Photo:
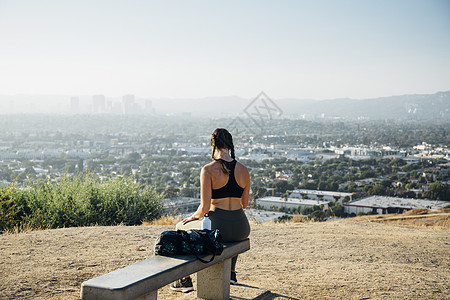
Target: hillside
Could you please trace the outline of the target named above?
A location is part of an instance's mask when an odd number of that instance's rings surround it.
[[[232,299],[251,299],[263,293],[263,299],[318,299],[331,298],[354,299],[443,299],[450,294],[449,252],[450,244],[447,214],[445,227],[428,227],[406,226],[399,223],[374,222],[366,217],[319,223],[252,224],[251,250],[240,256],[238,263],[238,280],[241,285],[231,287]],[[1,268],[0,299],[78,299],[81,282],[91,278],[144,259],[153,255],[153,244],[159,233],[173,226],[129,226],[72,228],[29,232],[18,234],[0,235],[0,262]],[[195,293],[181,295],[171,291],[167,286],[159,292],[159,299],[176,299],[182,295],[186,299],[194,299]]]
[[[355,99],[334,99],[310,102],[312,101],[301,102],[289,101],[289,104],[296,108],[297,113],[300,109],[305,114],[313,114],[317,115],[324,114],[329,117],[331,116],[338,117],[353,118],[361,117],[369,119],[387,119],[402,120],[406,119],[431,120],[434,118],[444,120],[448,119],[450,112],[450,92],[438,92],[440,93],[425,95],[406,95],[357,100]],[[283,100],[281,100],[279,105],[283,106]]]

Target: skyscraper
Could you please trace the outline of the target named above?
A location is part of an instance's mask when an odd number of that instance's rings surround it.
[[[96,113],[104,113],[106,109],[106,99],[104,95],[95,95],[92,97],[93,107],[93,112]]]
[[[124,95],[122,98],[123,109],[123,113],[126,114],[133,114],[134,112],[134,108],[135,96],[133,95]]]
[[[80,111],[80,104],[79,97],[71,97],[70,100],[70,113],[75,114],[79,113]]]

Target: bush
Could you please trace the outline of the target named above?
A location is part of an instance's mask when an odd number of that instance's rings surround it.
[[[0,231],[20,231],[24,229],[53,228],[98,225],[138,225],[145,221],[149,222],[160,216],[162,211],[162,205],[160,197],[152,188],[142,186],[131,178],[122,178],[101,180],[92,174],[87,173],[79,176],[65,176],[56,182],[45,181],[35,182],[30,182],[26,188],[20,189],[13,185],[0,189]]]
[[[326,211],[325,213],[327,217],[335,216],[336,217],[343,217],[344,215],[344,207],[340,205],[340,204],[338,201],[334,203],[329,203],[329,207]]]
[[[326,217],[325,213],[321,210],[316,210],[308,216],[310,217],[310,218],[315,221],[323,221],[327,218]]]

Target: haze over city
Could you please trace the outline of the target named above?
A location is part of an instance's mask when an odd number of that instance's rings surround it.
[[[143,98],[174,98],[183,99],[228,96],[236,96],[251,100],[261,90],[276,98],[327,99],[350,97],[358,99],[410,94],[432,94],[450,89],[450,5],[448,1],[234,1],[221,2],[201,1],[22,1],[0,0],[0,95],[49,95],[90,96],[99,94],[117,98],[130,93]]]

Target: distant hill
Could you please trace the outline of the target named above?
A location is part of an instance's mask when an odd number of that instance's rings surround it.
[[[273,101],[283,112],[282,116],[297,117],[303,117],[308,119],[327,118],[363,119],[382,120],[388,119],[401,120],[413,119],[418,120],[440,120],[445,121],[450,120],[450,90],[433,94],[405,95],[366,99],[352,99],[348,98],[320,100],[306,99],[277,99],[275,95],[269,95]],[[147,100],[151,100],[155,114],[164,115],[170,114],[177,115],[183,114],[187,115],[218,118],[223,117],[232,117],[244,114],[244,110],[254,99],[246,99],[238,96],[218,97],[208,97],[197,99],[161,99],[141,98],[137,94],[136,103],[142,103]],[[0,114],[7,113],[70,113],[70,96],[18,95],[9,96],[0,94]],[[84,108],[83,112],[89,112],[92,108],[92,96],[80,96],[80,103]],[[111,102],[121,103],[121,97],[107,98]]]
[[[282,110],[284,116],[301,116],[313,118],[318,117],[337,117],[349,119],[355,119],[359,118],[368,119],[391,119],[404,120],[408,119],[427,120],[434,120],[438,119],[445,120],[450,120],[450,91],[426,95],[406,95],[366,99],[351,99],[347,98],[341,99],[316,100],[308,99],[272,99]],[[238,115],[243,113],[243,111],[253,99],[246,99],[235,96],[229,97],[211,97],[200,99],[194,99],[184,100],[180,99],[172,100],[154,100],[154,105],[158,112],[172,113],[191,112],[193,116],[200,115],[204,116],[219,117]]]
[[[450,120],[450,91],[446,91],[428,95],[406,95],[357,100],[353,99],[332,99],[319,101],[309,100],[298,101],[291,99],[285,99],[277,100],[281,108],[289,108],[288,112],[293,113],[319,116],[323,114],[328,117],[360,118],[375,119],[416,119],[420,120],[435,119]]]

